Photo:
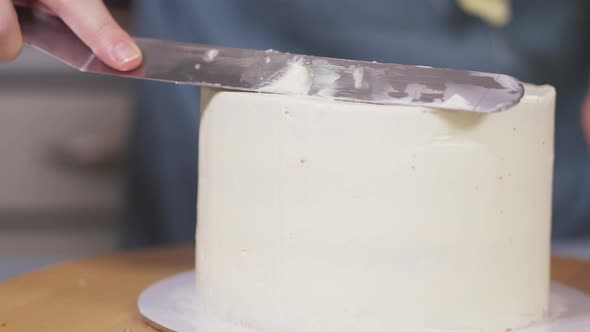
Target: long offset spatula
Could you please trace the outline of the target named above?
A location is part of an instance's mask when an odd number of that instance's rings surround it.
[[[344,101],[394,105],[422,106],[439,109],[485,113],[502,111],[519,102],[524,92],[523,85],[517,80],[507,75],[467,71],[347,60],[290,54],[281,52],[226,48],[203,45],[189,44],[142,38],[135,38],[144,55],[144,64],[132,72],[120,72],[112,69],[100,61],[92,52],[60,19],[42,12],[26,8],[17,8],[25,42],[41,50],[79,71],[133,78],[255,92],[305,95]]]

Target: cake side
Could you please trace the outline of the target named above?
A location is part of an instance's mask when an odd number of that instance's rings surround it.
[[[402,328],[406,331],[440,330],[507,331],[540,320],[548,307],[549,275],[549,256],[555,91],[551,88],[527,85],[524,100],[508,111],[487,115],[432,110],[412,107],[358,104],[307,98],[204,89],[200,148],[197,247],[197,277],[204,307],[212,315],[269,331],[387,331]]]

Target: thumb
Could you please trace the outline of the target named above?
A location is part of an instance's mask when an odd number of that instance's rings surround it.
[[[19,54],[22,48],[23,41],[15,10],[10,0],[0,0],[0,61],[7,61],[14,60]]]
[[[103,62],[117,70],[128,71],[134,69],[140,65],[142,61],[142,54],[139,48],[133,40],[117,23],[110,14],[102,0],[44,0],[43,2],[71,28],[83,42],[87,44],[91,49]]]

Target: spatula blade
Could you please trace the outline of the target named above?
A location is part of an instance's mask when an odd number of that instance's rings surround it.
[[[439,109],[485,113],[502,111],[518,103],[524,94],[523,85],[516,79],[506,75],[469,71],[358,61],[290,54],[278,52],[218,47],[141,38],[135,38],[144,55],[144,64],[139,68],[129,72],[116,71],[100,61],[60,19],[35,10],[19,8],[18,12],[25,42],[55,57],[70,66],[85,72],[184,84],[266,93],[305,95],[344,101],[392,105],[422,106]]]

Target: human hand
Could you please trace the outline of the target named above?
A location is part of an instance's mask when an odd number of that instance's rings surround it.
[[[38,8],[60,17],[85,44],[105,63],[115,69],[123,71],[128,71],[134,69],[142,63],[142,55],[140,50],[133,40],[115,21],[104,4],[102,0],[0,0],[0,62],[10,61],[15,59],[19,54],[22,48],[23,42],[14,4]]]

